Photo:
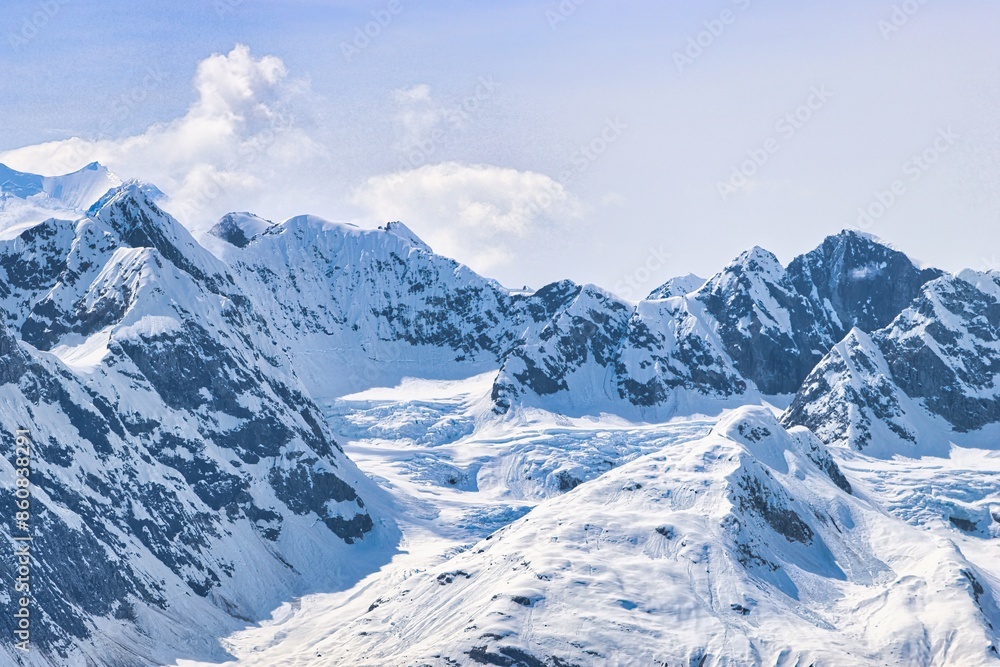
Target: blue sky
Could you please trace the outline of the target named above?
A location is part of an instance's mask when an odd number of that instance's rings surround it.
[[[1000,7],[994,2],[924,0],[824,3],[753,0],[690,2],[517,1],[500,3],[383,1],[359,2],[212,0],[147,3],[17,0],[4,3],[0,49],[5,75],[0,162],[42,172],[67,171],[99,158],[123,176],[153,180],[177,201],[173,212],[196,231],[234,207],[278,219],[305,212],[365,225],[402,218],[432,246],[513,287],[566,277],[596,283],[636,299],[673,274],[710,274],[751,244],[765,246],[785,261],[845,227],[860,226],[928,262],[953,270],[1000,268],[1000,44]]]

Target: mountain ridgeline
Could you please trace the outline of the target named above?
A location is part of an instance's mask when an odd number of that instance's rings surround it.
[[[918,266],[903,253],[869,234],[848,230],[825,239],[819,247],[784,266],[768,251],[753,247],[699,286],[691,277],[670,281],[639,303],[628,302],[596,286],[560,281],[528,294],[510,291],[449,259],[438,256],[398,221],[377,230],[363,230],[306,216],[275,224],[244,213],[226,217],[206,240],[279,337],[312,396],[338,395],[409,376],[451,378],[498,369],[491,394],[493,412],[500,417],[535,407],[572,416],[609,413],[640,420],[660,420],[696,412],[710,413],[763,400],[792,405],[783,418],[786,426],[808,425],[826,441],[865,450],[871,428],[890,434],[905,454],[919,429],[889,414],[906,410],[938,424],[926,437],[939,449],[958,433],[976,432],[1000,421],[1000,391],[994,383],[1000,363],[997,309],[1000,275],[967,271],[957,276]],[[837,362],[860,341],[871,351],[866,364]],[[334,379],[320,369],[341,369]],[[878,450],[891,456],[895,445]]]

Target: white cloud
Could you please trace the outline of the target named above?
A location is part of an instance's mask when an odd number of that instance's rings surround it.
[[[276,187],[275,180],[310,171],[323,161],[324,151],[290,115],[292,103],[308,86],[302,81],[290,80],[284,63],[274,55],[255,59],[245,45],[237,45],[230,53],[213,55],[199,63],[193,83],[197,96],[185,115],[172,121],[153,125],[141,134],[119,139],[92,140],[76,138],[30,146],[0,154],[0,161],[20,170],[49,174],[70,172],[96,159],[124,177],[134,177],[154,183],[171,197],[170,210],[193,228],[202,228],[230,209],[245,209],[261,202],[261,192]]]
[[[483,273],[517,264],[521,257],[543,245],[548,232],[581,216],[583,207],[564,185],[541,173],[495,166],[433,161],[441,132],[460,129],[498,88],[494,81],[482,78],[470,95],[450,108],[437,101],[426,84],[394,91],[395,119],[404,146],[418,146],[416,158],[407,153],[398,172],[369,177],[358,185],[361,175],[351,184],[332,180],[333,165],[326,147],[317,140],[324,128],[313,123],[301,124],[290,112],[311,104],[305,83],[291,79],[283,62],[274,56],[254,57],[246,46],[239,45],[229,53],[212,55],[199,64],[192,84],[197,95],[182,117],[150,126],[140,134],[117,139],[71,139],[30,146],[0,154],[0,161],[14,168],[44,174],[68,173],[96,159],[124,178],[137,178],[155,184],[172,199],[166,207],[195,232],[203,231],[229,210],[247,210],[276,219],[304,212],[335,218],[356,216],[356,222],[372,226],[396,219],[406,222],[437,251],[464,262]]]
[[[449,154],[454,155],[453,149],[462,143],[469,126],[479,125],[481,129],[487,126],[483,117],[501,86],[493,78],[481,76],[462,98],[453,97],[445,103],[437,98],[428,84],[419,84],[393,91],[392,96],[396,108],[393,117],[396,133],[395,147],[400,155],[399,171],[404,171],[446,161]]]
[[[439,128],[445,119],[446,109],[433,98],[431,88],[426,84],[421,84],[393,91],[393,98],[397,106],[395,120],[400,130],[399,148],[406,150],[430,141],[435,129]]]
[[[355,190],[350,201],[366,211],[366,222],[404,221],[439,253],[458,258],[482,272],[512,260],[517,249],[544,227],[556,225],[581,215],[581,206],[562,184],[543,174],[488,165],[471,165],[449,162],[374,177]]]

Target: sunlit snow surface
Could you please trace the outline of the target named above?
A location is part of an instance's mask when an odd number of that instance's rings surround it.
[[[707,434],[715,421],[707,418],[680,420],[670,424],[636,425],[615,417],[571,419],[537,410],[524,415],[520,423],[490,419],[488,398],[495,372],[456,382],[406,379],[396,388],[378,388],[342,398],[327,405],[327,415],[347,454],[375,481],[389,490],[396,507],[382,509],[391,512],[405,533],[398,553],[390,565],[346,592],[310,596],[276,610],[270,623],[231,636],[224,644],[238,660],[224,665],[340,665],[336,657],[317,648],[337,626],[364,615],[372,603],[418,573],[470,548],[476,542],[528,513],[541,502],[651,451]],[[182,667],[199,667],[218,664],[180,661]]]
[[[393,665],[515,664],[523,657],[547,665],[999,665],[989,647],[994,643],[1000,568],[995,514],[1000,514],[1000,459],[995,452],[955,448],[950,458],[874,460],[843,449],[834,451],[855,490],[844,494],[807,455],[818,442],[801,427],[786,433],[763,408],[743,408],[718,419],[696,418],[655,425],[629,423],[615,417],[572,419],[533,410],[502,421],[489,414],[490,373],[459,382],[404,380],[398,387],[374,389],[328,403],[326,413],[346,452],[369,476],[388,489],[395,507],[378,508],[399,520],[404,536],[393,562],[346,592],[309,596],[276,610],[271,621],[227,638],[224,643],[237,659],[224,666]],[[759,480],[776,508],[797,513],[812,535],[807,542],[786,539],[751,509],[737,507],[746,480]],[[208,665],[182,661],[180,667]]]

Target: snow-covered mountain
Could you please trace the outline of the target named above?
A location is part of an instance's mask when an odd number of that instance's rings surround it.
[[[32,468],[35,561],[32,583],[36,616],[33,653],[24,664],[164,664],[179,656],[200,657],[225,655],[211,640],[263,616],[283,600],[313,590],[339,586],[375,566],[393,542],[393,528],[377,524],[364,503],[379,493],[343,454],[261,313],[239,289],[225,265],[197,244],[182,226],[159,209],[138,186],[125,186],[91,216],[75,222],[51,219],[0,243],[3,327],[0,333],[3,432],[27,428],[36,445]],[[14,580],[10,559],[0,566],[5,582]],[[3,458],[4,479],[14,479],[11,463]],[[13,527],[5,521],[1,530],[7,538]],[[10,614],[0,624],[10,633]]]
[[[865,234],[847,231],[825,240],[821,247],[794,260],[786,270],[773,254],[759,247],[748,250],[692,293],[669,282],[634,307],[596,287],[582,288],[572,305],[545,326],[522,337],[507,358],[497,382],[498,411],[506,412],[513,403],[553,405],[571,412],[607,412],[656,420],[698,409],[711,412],[768,396],[792,395],[826,352],[854,326],[867,330],[884,326],[909,304],[924,283],[942,274],[938,270],[918,268],[903,254]]]
[[[97,163],[91,163],[75,172],[61,176],[49,177],[20,172],[0,164],[0,230],[15,226],[40,222],[49,217],[75,217],[89,208],[110,190],[122,185],[122,181],[105,167]]]
[[[708,437],[668,446],[580,486],[436,566],[415,573],[376,599],[357,619],[335,630],[314,648],[353,665],[728,665],[996,665],[998,611],[989,578],[952,543],[889,517],[872,501],[855,495],[825,446],[803,427],[786,431],[766,408],[740,408],[719,423]]]
[[[243,291],[251,295],[280,336],[287,352],[296,360],[304,381],[315,396],[334,396],[398,380],[409,375],[459,379],[494,367],[524,329],[536,328],[549,321],[571,294],[559,284],[529,294],[513,293],[456,262],[437,255],[402,223],[392,222],[377,230],[364,230],[348,224],[331,223],[312,216],[301,216],[270,226],[253,216],[229,215],[213,229],[206,245],[231,267]],[[328,368],[340,369],[336,375],[329,374]]]
[[[707,280],[694,274],[688,274],[683,276],[679,276],[672,278],[651,292],[646,298],[651,300],[656,299],[663,299],[675,296],[683,296],[695,291],[703,285]]]
[[[771,252],[758,248],[748,251],[700,289],[697,297],[718,323],[718,334],[740,372],[767,394],[792,394],[830,347],[854,327],[870,331],[885,325],[910,303],[924,283],[940,275],[940,271],[919,269],[902,253],[865,234],[846,231],[826,239],[817,250],[795,258],[785,270]]]
[[[868,335],[856,329],[834,347],[806,380],[785,417],[786,423],[806,425],[828,442],[842,444],[876,456],[946,454],[952,442],[990,447],[1000,416],[1000,274],[965,272],[960,277],[946,276],[926,284],[916,299],[891,324]]]
[[[454,379],[500,366],[493,392],[495,413],[505,414],[519,407],[549,407],[572,415],[607,412],[649,419],[696,411],[713,412],[767,395],[791,395],[824,354],[854,326],[873,327],[890,321],[938,271],[918,269],[905,255],[866,235],[848,231],[826,240],[820,248],[793,261],[786,271],[772,254],[758,248],[742,255],[708,282],[691,277],[676,281],[679,292],[700,281],[698,290],[668,297],[675,280],[654,293],[654,298],[633,305],[595,286],[560,281],[532,293],[512,292],[452,261],[437,255],[402,223],[393,222],[378,230],[364,230],[303,215],[276,225],[246,213],[226,215],[203,242],[235,272],[245,292],[263,292],[260,302],[303,370],[303,379],[314,395],[333,396],[415,375]],[[330,364],[344,370],[335,379],[320,370]],[[833,275],[845,276],[838,287]]]
[[[948,665],[996,664],[1000,468],[994,444],[1000,433],[1000,281],[997,273],[946,275],[865,234],[846,230],[784,266],[771,252],[753,247],[706,281],[692,276],[670,280],[637,304],[597,287],[562,280],[533,291],[512,291],[435,252],[401,222],[367,230],[306,215],[275,223],[250,213],[231,213],[198,240],[165,210],[154,185],[120,182],[97,164],[65,177],[47,178],[0,168],[0,421],[6,434],[27,427],[33,438],[34,652],[20,663],[34,666],[206,664],[305,665],[332,664]],[[262,643],[240,643],[280,619],[291,624]],[[282,654],[285,637],[305,635],[310,641]],[[13,561],[0,559],[0,580],[14,582]],[[9,490],[16,472],[5,458],[0,473]],[[0,661],[22,659],[6,644]]]

